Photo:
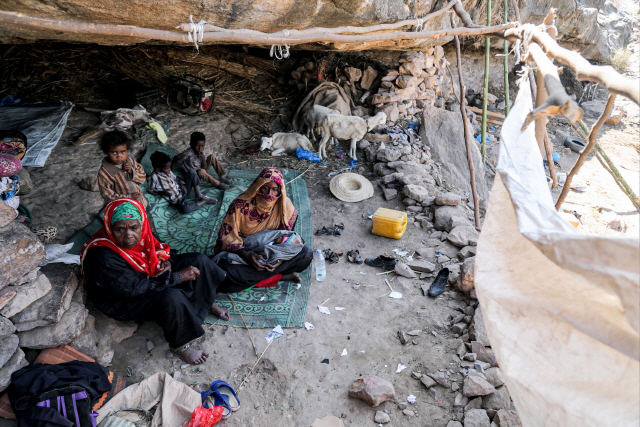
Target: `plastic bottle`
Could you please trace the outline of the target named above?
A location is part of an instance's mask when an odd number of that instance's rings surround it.
[[[326,277],[325,262],[324,257],[321,250],[319,248],[314,255],[314,264],[316,275],[316,281],[320,282],[324,281]]]

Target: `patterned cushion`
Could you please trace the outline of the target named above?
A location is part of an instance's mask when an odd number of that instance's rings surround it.
[[[21,160],[14,156],[9,154],[0,154],[0,177],[8,177],[17,173],[22,167]]]

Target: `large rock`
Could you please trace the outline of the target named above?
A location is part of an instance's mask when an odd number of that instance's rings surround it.
[[[34,269],[45,261],[45,253],[44,246],[35,235],[25,226],[14,221],[5,227],[0,229],[0,265],[0,290],[10,284],[14,284],[30,271]]]
[[[11,374],[28,365],[29,363],[25,360],[25,355],[21,348],[18,347],[7,363],[0,369],[0,392],[2,392],[7,388],[11,381]]]
[[[469,225],[459,225],[451,230],[447,236],[447,240],[453,244],[461,248],[468,246],[476,246],[478,241],[479,235],[478,231],[473,226]]]
[[[475,266],[475,257],[468,258],[462,263],[460,275],[456,284],[457,289],[463,292],[470,292],[474,288]]]
[[[436,197],[435,202],[437,205],[441,205],[456,206],[460,204],[462,199],[460,195],[450,192],[446,192],[444,193],[439,193]]]
[[[386,413],[382,411],[376,411],[375,417],[374,418],[374,422],[375,422],[379,424],[385,424],[389,422],[390,422],[390,416]]]
[[[416,260],[408,262],[408,266],[411,270],[421,272],[428,273],[432,273],[436,271],[436,265],[428,261],[422,260]]]
[[[457,188],[471,193],[470,176],[463,130],[463,123],[458,112],[452,112],[427,105],[423,111],[423,117],[420,135],[423,143],[431,147],[431,155],[433,161],[441,164],[442,175],[445,182]],[[476,171],[475,176],[477,192],[480,198],[486,200],[488,196],[488,190],[481,171],[483,170],[480,152],[476,143],[472,142],[472,155]]]
[[[474,314],[473,320],[469,330],[469,335],[471,340],[479,342],[482,345],[487,347],[491,345],[487,334],[482,315],[481,307],[478,306]]]
[[[245,0],[237,3],[220,0],[174,0],[160,3],[163,13],[158,14],[150,2],[132,2],[124,0],[105,0],[99,3],[86,0],[52,0],[47,2],[23,0],[6,4],[5,10],[61,20],[92,22],[116,25],[132,25],[175,32],[177,23],[189,22],[189,14],[197,22],[202,19],[213,25],[231,29],[245,28],[270,33],[288,29],[302,30],[315,27],[366,26],[400,21],[425,15],[442,7],[435,0],[407,3],[400,0],[344,0],[339,3],[296,0],[277,2],[266,0]],[[588,58],[601,60],[609,58],[614,51],[628,41],[633,29],[633,8],[622,3],[600,0],[578,3],[568,0],[556,0],[553,4],[557,11],[556,23],[562,42],[574,44],[576,49]],[[6,23],[0,26],[0,42],[7,44],[19,42],[32,42],[43,39],[116,45],[146,42],[145,38],[87,34]],[[400,41],[393,39],[377,42],[367,42],[366,49],[397,50],[424,50],[435,45],[442,45],[452,40],[451,36],[434,39],[409,39]],[[522,21],[539,25],[548,11],[548,5],[537,1],[527,0],[520,3]],[[295,46],[298,50],[362,50],[363,43],[322,42]],[[428,31],[450,28],[448,14],[424,21],[423,30]],[[462,0],[464,10],[473,12],[478,3],[472,0]],[[476,24],[485,25],[486,18],[481,13],[473,14]],[[424,61],[417,58],[412,61],[420,69]],[[496,42],[502,47],[502,41],[496,38]]]
[[[387,162],[391,162],[397,160],[401,157],[402,153],[400,150],[392,148],[387,147],[378,151],[376,156],[378,161]]]
[[[496,389],[489,382],[478,376],[467,376],[464,381],[463,390],[463,395],[469,397],[479,396],[483,396],[495,393]]]
[[[10,360],[18,346],[19,340],[17,335],[10,335],[0,340],[0,368],[2,367]]]
[[[511,399],[506,386],[501,386],[503,387],[498,387],[494,393],[484,396],[482,406],[485,409],[491,409],[497,411],[503,409],[509,409],[511,404]]]
[[[370,66],[364,71],[360,83],[362,89],[369,89],[377,77],[378,73],[375,69]]]
[[[418,202],[422,201],[429,196],[429,191],[424,187],[417,185],[406,185],[403,190],[403,195],[414,200]]]
[[[366,375],[353,382],[349,390],[349,396],[363,400],[373,407],[377,407],[380,403],[395,399],[395,391],[393,385],[387,381],[374,375]]]
[[[501,373],[500,368],[494,367],[487,369],[484,373],[487,379],[487,381],[495,387],[498,387],[504,385],[504,380]]]
[[[511,410],[502,409],[498,411],[494,417],[493,422],[499,427],[522,427],[522,425],[518,415],[515,411]]]
[[[412,279],[417,277],[416,275],[407,264],[401,262],[397,262],[394,268],[394,272],[399,275],[407,278]]]
[[[73,294],[78,286],[78,282],[77,277],[74,271],[74,266],[61,263],[52,263],[41,268],[42,274],[47,277],[51,285],[51,291],[44,296],[16,315],[11,318],[18,331],[24,331],[58,322],[65,311],[69,308]]]
[[[7,226],[11,222],[16,218],[16,211],[11,207],[4,203],[4,201],[0,201],[0,228]]]
[[[104,352],[101,351],[99,345],[99,336],[95,328],[95,319],[92,315],[88,315],[86,319],[84,328],[79,336],[69,344],[71,347],[96,360],[100,358]]]
[[[0,291],[0,310],[2,309],[16,296],[17,292],[17,288],[13,286],[11,286],[1,290]]]
[[[111,346],[131,337],[135,332],[139,326],[134,322],[123,322],[117,321],[99,312],[95,312],[93,315],[95,319],[95,327],[99,337],[99,346],[102,348],[106,348]]]
[[[12,322],[4,317],[0,316],[0,339],[2,339],[14,333],[16,329]]]
[[[0,311],[0,315],[10,318],[21,312],[38,300],[42,298],[50,292],[52,286],[46,275],[39,273],[35,281],[15,287],[16,293],[15,297]]]
[[[35,349],[42,349],[60,346],[69,343],[75,339],[82,333],[88,313],[88,310],[82,305],[72,302],[69,309],[66,311],[58,323],[18,333],[20,340],[20,346]]]
[[[486,411],[482,409],[471,409],[465,412],[464,427],[490,427],[490,420],[488,416]]]
[[[434,226],[437,230],[441,231],[445,230],[447,223],[454,218],[458,218],[461,220],[467,220],[467,215],[466,210],[460,205],[456,206],[436,206],[434,209]]]

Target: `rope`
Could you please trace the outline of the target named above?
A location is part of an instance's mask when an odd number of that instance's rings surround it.
[[[188,33],[188,41],[194,43],[194,46],[199,53],[199,48],[198,43],[203,42],[204,26],[208,21],[202,20],[196,24],[193,20],[193,15],[189,16],[190,21],[191,29]]]
[[[275,45],[275,44],[271,46],[270,53],[270,57],[274,57],[279,60],[285,59],[290,56],[290,45],[286,44],[284,46],[280,45]],[[281,30],[287,38],[290,35],[289,30]]]

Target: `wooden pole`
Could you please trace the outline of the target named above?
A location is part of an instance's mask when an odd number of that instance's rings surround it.
[[[510,107],[509,90],[509,79],[508,75],[509,71],[508,57],[509,51],[509,42],[506,40],[504,40],[504,75],[505,97],[505,115],[509,114]],[[504,0],[504,23],[508,23],[508,0]]]
[[[481,123],[481,151],[483,167],[482,173],[484,174],[484,170],[486,163],[486,150],[487,116],[488,95],[489,95],[488,89],[489,79],[490,57],[490,38],[485,36],[485,56],[484,73],[483,96],[482,118]],[[490,25],[491,21],[491,11],[492,5],[491,0],[487,0],[487,25]]]
[[[460,105],[463,124],[464,136],[470,176],[470,182],[474,206],[474,214],[475,226],[478,230],[480,228],[479,199],[477,193],[475,174],[475,169],[473,160],[471,144],[473,143],[466,112],[466,100],[465,95],[466,89],[464,84],[462,72],[460,43],[458,36],[455,36],[457,65],[460,91]],[[452,27],[456,26],[451,15],[451,23]]]
[[[248,44],[257,45],[296,45],[308,43],[363,43],[363,49],[367,49],[366,43],[385,41],[421,39],[438,39],[442,37],[458,35],[462,36],[492,34],[503,34],[504,30],[516,27],[518,23],[510,23],[490,27],[458,28],[454,30],[444,30],[417,32],[413,31],[399,31],[384,33],[361,35],[350,35],[326,33],[306,33],[297,35],[280,33],[269,34],[251,30],[224,30],[204,33],[202,43]],[[109,36],[131,37],[143,40],[160,40],[189,44],[188,33],[182,32],[158,30],[131,26],[125,26],[106,24],[96,24],[83,22],[58,20],[36,17],[14,12],[0,11],[0,23],[17,25],[21,27],[29,27],[55,31],[71,32],[79,34],[95,34]]]
[[[592,127],[590,132],[587,146],[581,152],[575,164],[569,173],[563,188],[555,206],[557,211],[559,210],[567,195],[570,189],[572,180],[579,171],[588,155],[593,149],[596,143],[597,135],[600,129],[612,111],[616,95],[617,94],[610,93],[604,111],[596,122]]]

